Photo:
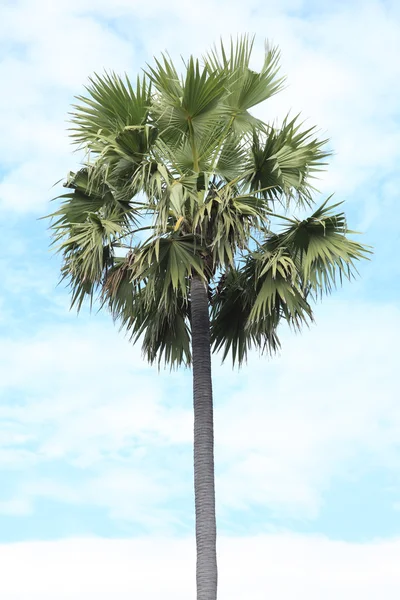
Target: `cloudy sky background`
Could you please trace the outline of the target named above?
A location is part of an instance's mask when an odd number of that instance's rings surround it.
[[[289,600],[294,596],[311,600],[398,599],[400,592],[400,412],[398,370],[400,263],[395,250],[399,241],[400,77],[400,7],[395,0],[341,2],[204,0],[200,3],[173,1],[99,0],[0,0],[0,142],[0,220],[2,247],[0,258],[0,547],[0,595],[8,600],[106,600],[131,598],[177,600],[194,598],[191,373],[157,373],[115,328],[106,314],[70,314],[67,291],[57,285],[59,260],[48,251],[47,224],[36,219],[49,211],[54,183],[79,164],[66,136],[66,117],[74,95],[81,93],[89,75],[107,68],[133,76],[165,48],[175,57],[200,54],[221,37],[248,32],[257,34],[253,63],[260,64],[265,37],[282,48],[282,71],[288,76],[288,88],[256,111],[268,121],[301,111],[308,124],[317,124],[336,153],[319,187],[324,196],[334,192],[336,200],[345,200],[350,227],[364,231],[363,240],[376,248],[372,262],[361,265],[361,277],[316,307],[317,324],[300,336],[284,332],[282,354],[272,359],[254,357],[240,373],[214,361],[220,599]]]

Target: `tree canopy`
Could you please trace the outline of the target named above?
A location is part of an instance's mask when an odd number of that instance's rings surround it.
[[[133,82],[112,72],[91,77],[85,95],[78,96],[71,115],[71,134],[73,141],[87,152],[84,166],[68,176],[60,208],[51,215],[55,247],[62,253],[62,275],[72,288],[72,305],[80,309],[85,299],[97,299],[135,340],[141,339],[144,353],[150,362],[159,361],[175,366],[191,363],[190,277],[195,273],[208,282],[212,349],[241,365],[251,348],[273,353],[279,346],[279,324],[283,320],[296,329],[313,320],[312,303],[317,296],[328,293],[344,278],[353,278],[357,261],[367,255],[368,249],[352,238],[340,205],[327,198],[315,209],[315,178],[324,167],[329,156],[325,140],[319,140],[315,128],[304,128],[300,118],[287,116],[280,125],[259,120],[249,111],[281,90],[285,79],[280,74],[278,49],[266,47],[264,61],[259,72],[250,67],[253,39],[244,37],[211,51],[200,61],[192,57],[178,70],[168,55],[164,55]],[[292,211],[310,209],[310,217],[300,220],[292,216]]]

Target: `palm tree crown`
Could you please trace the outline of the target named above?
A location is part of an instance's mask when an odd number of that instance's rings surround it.
[[[223,45],[199,61],[191,57],[180,75],[167,55],[133,84],[113,73],[92,77],[85,96],[80,96],[72,114],[72,139],[88,151],[86,166],[67,178],[61,209],[52,214],[54,238],[63,256],[62,274],[72,286],[72,304],[80,308],[84,299],[98,292],[102,302],[131,333],[134,339],[142,338],[144,353],[150,361],[162,360],[172,365],[191,363],[189,281],[193,272],[208,281],[211,312],[211,337],[213,348],[241,363],[251,347],[272,351],[279,346],[277,327],[282,318],[297,328],[313,317],[309,299],[316,294],[329,291],[343,275],[350,278],[354,272],[354,261],[365,255],[365,247],[349,239],[344,215],[326,202],[305,221],[287,218],[287,208],[313,205],[313,177],[323,167],[330,152],[323,149],[326,142],[316,139],[314,128],[303,131],[298,118],[284,120],[279,128],[254,118],[248,110],[281,90],[277,49],[267,49],[261,71],[255,72],[249,66],[253,41],[243,37],[227,51]],[[271,229],[271,222],[284,224],[276,234]],[[281,205],[282,217],[275,213],[277,205]],[[143,231],[150,233],[143,242]]]

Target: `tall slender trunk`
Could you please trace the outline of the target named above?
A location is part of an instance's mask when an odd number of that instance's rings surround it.
[[[191,284],[191,315],[193,370],[194,430],[194,476],[196,531],[197,563],[196,568],[197,600],[216,600],[217,593],[216,523],[215,508],[214,460],[213,406],[211,368],[210,328],[207,288],[203,280],[197,276],[193,276]]]

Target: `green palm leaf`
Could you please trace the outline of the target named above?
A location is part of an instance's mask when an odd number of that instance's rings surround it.
[[[102,301],[109,309],[115,321],[120,323],[121,328],[126,329],[134,342],[141,341],[143,353],[147,360],[152,363],[156,361],[168,364],[172,367],[182,364],[189,365],[191,361],[189,315],[189,306],[187,300],[179,296],[172,305],[167,307],[163,301],[161,290],[144,279],[133,279],[137,272],[135,262],[135,253],[131,252],[126,259],[117,259],[114,267],[109,270],[105,279],[102,291]]]
[[[279,52],[277,48],[266,47],[264,62],[260,71],[256,72],[250,68],[254,39],[248,36],[238,37],[235,44],[232,39],[228,53],[221,41],[219,52],[217,48],[206,56],[205,61],[210,70],[230,74],[226,86],[228,93],[225,100],[229,108],[229,116],[232,120],[233,127],[238,134],[248,131],[261,123],[247,111],[277,93],[282,87],[285,78],[279,76]]]
[[[260,190],[260,194],[267,199],[274,201],[279,200],[286,208],[293,197],[300,205],[311,205],[313,201],[313,195],[314,189],[310,181],[325,165],[325,159],[329,156],[330,152],[322,150],[327,140],[318,140],[315,136],[315,127],[301,132],[301,126],[297,117],[291,120],[285,119],[280,128],[268,127],[266,134],[254,132],[252,148],[247,169],[246,180],[250,183],[251,190],[256,191]]]
[[[256,295],[253,281],[249,279],[249,273],[243,269],[229,269],[221,278],[212,299],[211,318],[211,341],[214,352],[222,352],[222,361],[226,359],[230,353],[233,364],[241,364],[246,361],[248,353],[252,348],[273,353],[279,349],[280,344],[277,332],[277,328],[279,321],[279,315],[277,311],[272,312],[262,320],[252,322],[250,318]]]
[[[101,152],[106,144],[106,137],[118,135],[126,126],[142,126],[147,123],[150,105],[151,89],[145,77],[141,79],[137,78],[135,90],[126,76],[125,80],[114,73],[106,74],[101,76],[96,74],[90,79],[90,84],[86,88],[89,96],[77,96],[78,104],[73,105],[71,136],[74,142],[84,146],[88,146],[92,152]]]
[[[174,66],[169,58],[164,55],[162,63],[156,60],[156,68],[149,67],[147,74],[160,94],[155,95],[153,108],[158,126],[163,129],[167,138],[173,143],[182,143],[184,138],[192,139],[194,158],[196,163],[196,148],[214,129],[224,111],[223,107],[219,101],[226,93],[225,83],[226,75],[220,72],[211,72],[206,68],[201,68],[199,62],[191,57],[186,65],[185,76],[181,79],[178,75]]]
[[[357,274],[356,262],[367,257],[370,251],[367,247],[349,238],[348,235],[355,233],[348,230],[344,212],[335,213],[334,211],[341,203],[328,206],[329,197],[309,218],[301,221],[294,219],[284,219],[290,223],[276,238],[274,242],[277,246],[285,248],[294,257],[299,260],[304,282],[303,286],[312,290],[315,294],[328,293],[340,283],[344,277],[350,280]]]

